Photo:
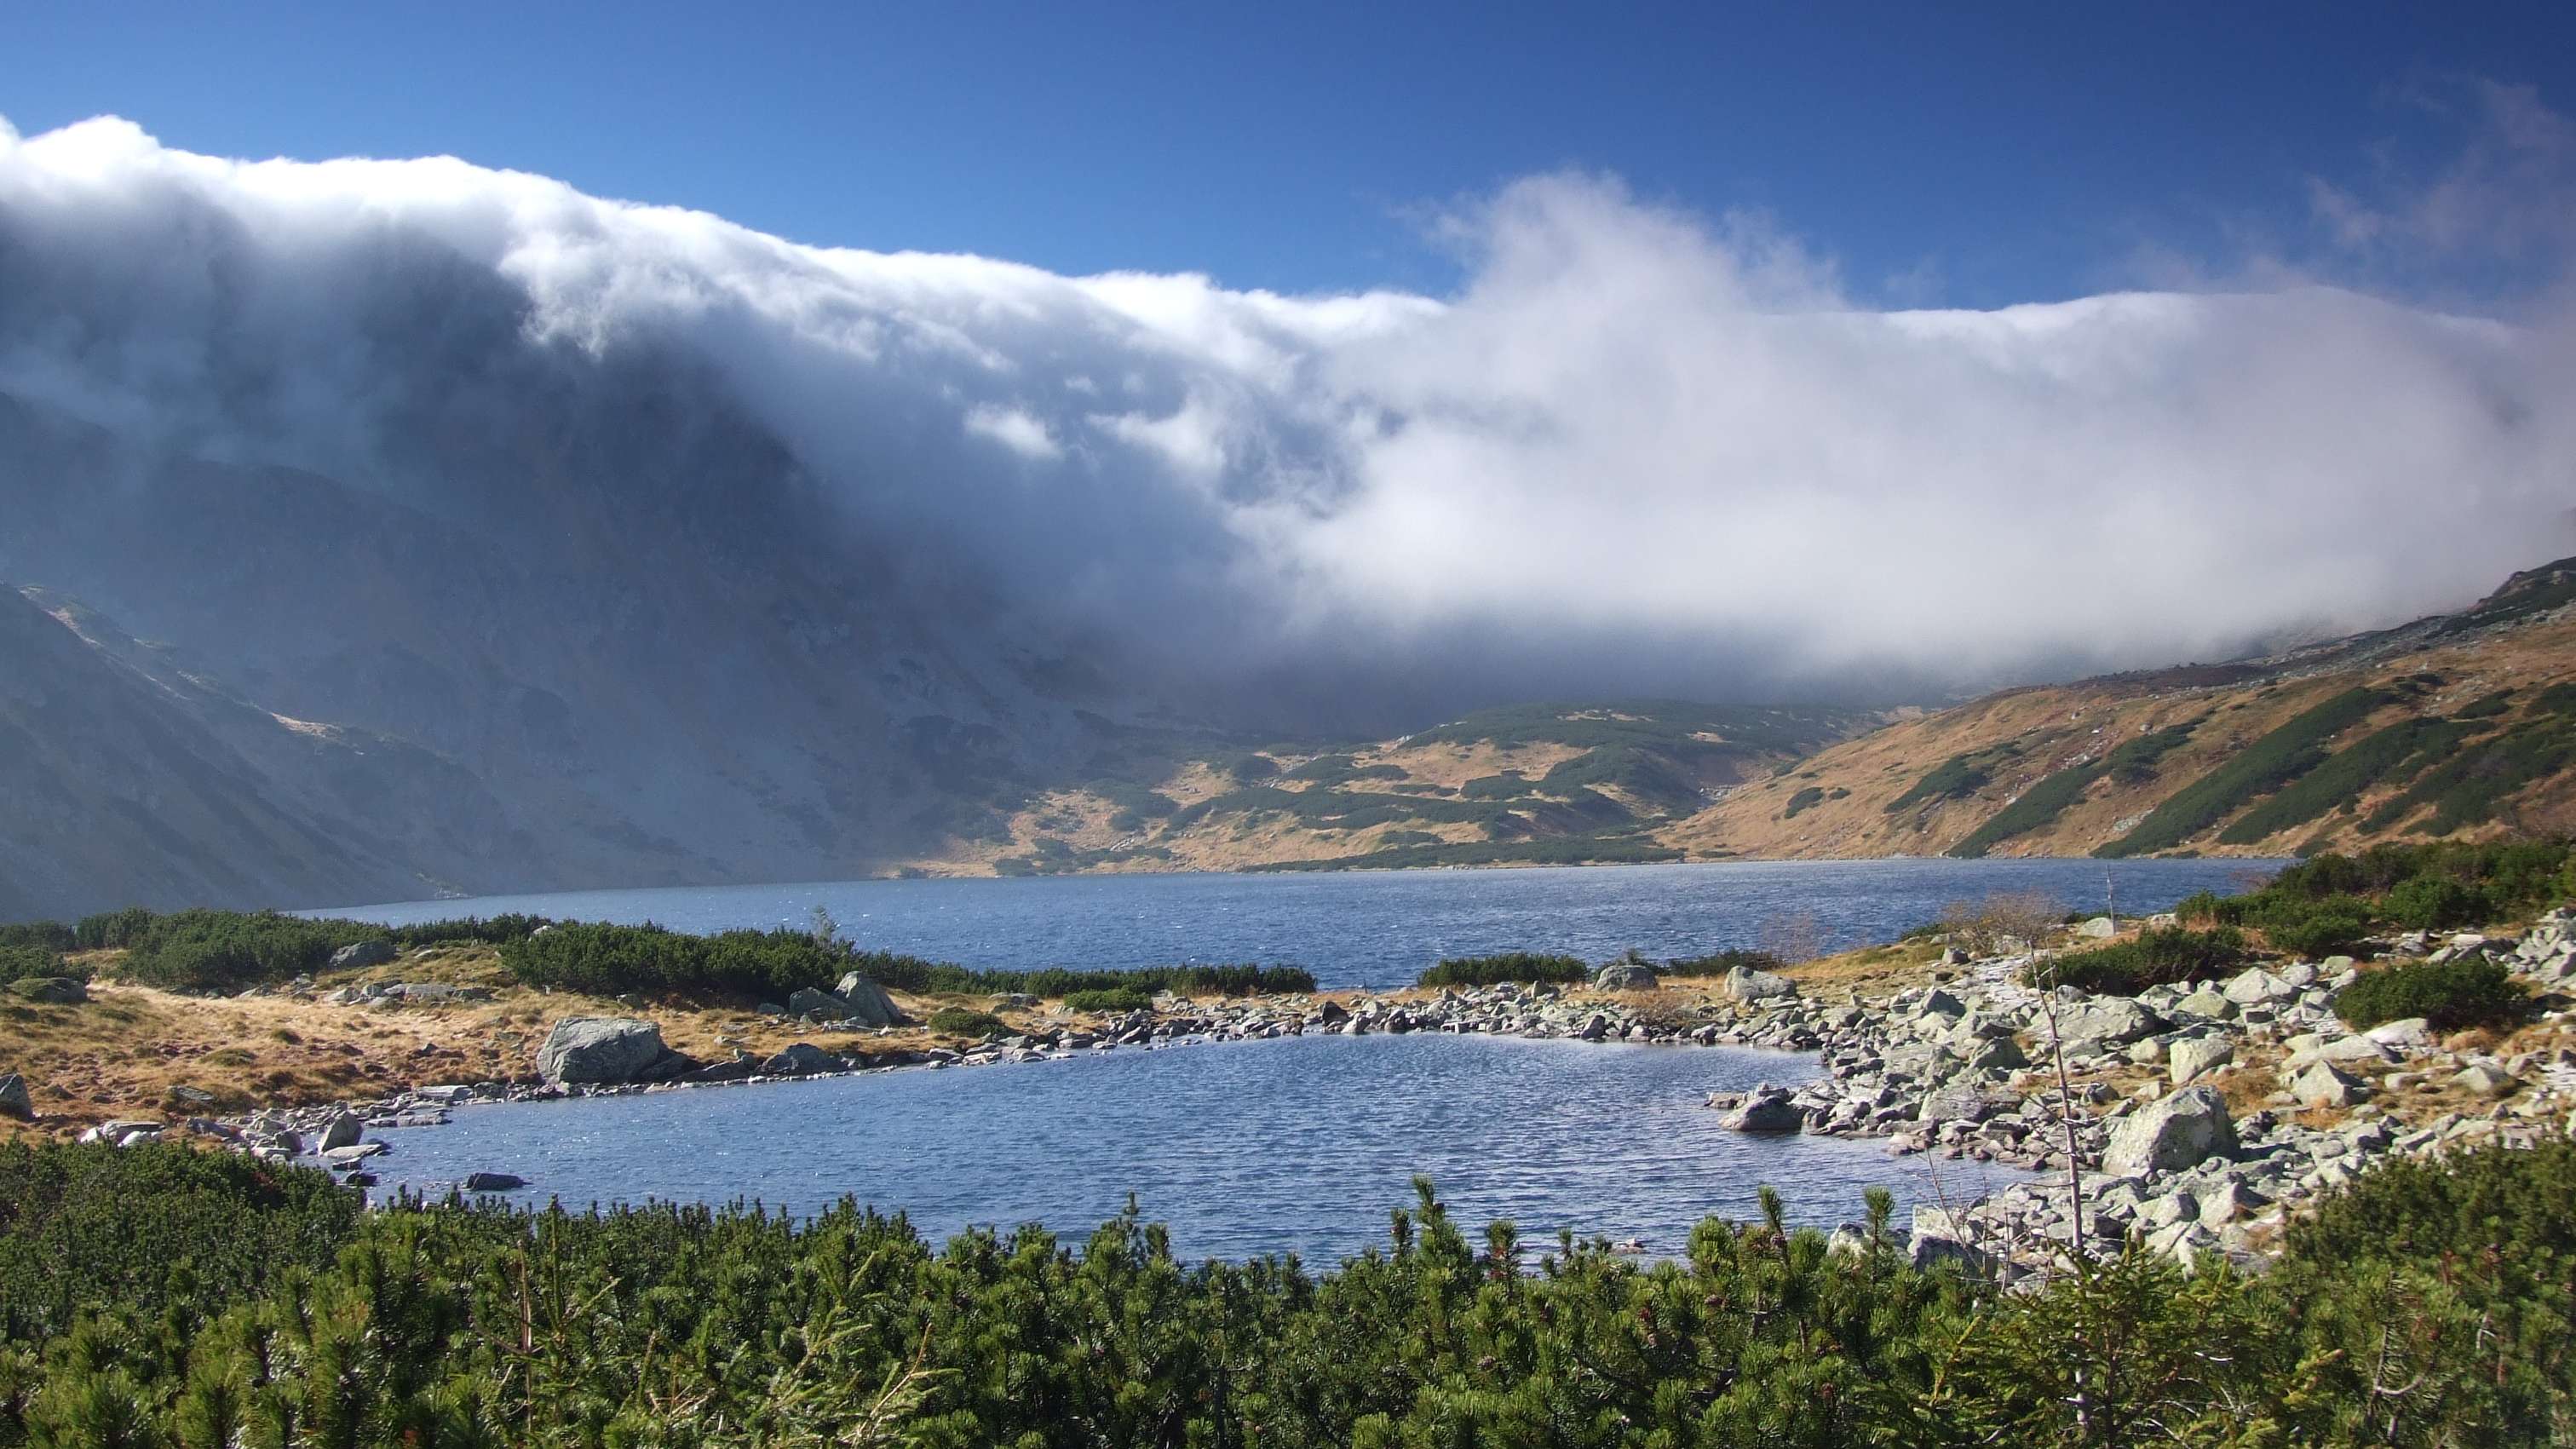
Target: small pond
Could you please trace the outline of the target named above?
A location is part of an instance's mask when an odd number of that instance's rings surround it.
[[[908,1216],[934,1243],[967,1226],[1042,1222],[1076,1244],[1135,1195],[1147,1217],[1170,1225],[1175,1251],[1190,1259],[1294,1252],[1320,1266],[1386,1240],[1389,1210],[1412,1201],[1411,1176],[1430,1174],[1456,1219],[1473,1226],[1508,1217],[1535,1246],[1569,1226],[1585,1236],[1641,1237],[1653,1254],[1678,1254],[1702,1216],[1753,1217],[1757,1185],[1777,1186],[1797,1221],[1826,1226],[1861,1218],[1863,1189],[1886,1184],[1905,1207],[1935,1192],[1929,1163],[1890,1157],[1881,1142],[1731,1134],[1703,1102],[1708,1091],[1806,1080],[1812,1058],[1771,1052],[1420,1034],[1192,1044],[995,1067],[900,1070],[826,1079],[459,1109],[453,1126],[385,1131],[382,1185],[439,1189],[478,1169],[517,1173],[531,1184],[512,1198],[529,1204],[752,1200],[803,1215],[847,1196]],[[1955,1162],[1940,1164],[1941,1190],[1954,1197],[2015,1180],[2015,1175]]]

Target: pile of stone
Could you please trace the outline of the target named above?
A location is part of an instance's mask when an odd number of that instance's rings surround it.
[[[2048,1175],[1984,1196],[1959,1183],[1961,1204],[1921,1209],[1914,1228],[1917,1257],[1968,1255],[1982,1262],[2044,1262],[2076,1234],[2075,1180],[2082,1182],[2083,1236],[2112,1247],[2132,1234],[2184,1260],[2205,1249],[2250,1256],[2299,1205],[2349,1180],[2373,1154],[2438,1152],[2465,1143],[2575,1129],[2576,1052],[2526,1053],[2504,1059],[2442,1048],[2420,1018],[2353,1032],[2331,1010],[2335,995],[2358,976],[2350,957],[2249,968],[2222,983],[2150,989],[2134,998],[2032,990],[2022,982],[2031,954],[1954,961],[1965,970],[1950,982],[1838,1008],[1775,996],[1754,1001],[1718,1039],[1797,1047],[1812,1037],[1823,1074],[1807,1084],[1711,1097],[1737,1130],[1885,1137],[1897,1153],[1925,1153]],[[2561,913],[2518,941],[2460,935],[2437,947],[2418,938],[2388,944],[2442,959],[2485,953],[2524,975],[2552,1020],[2571,1004],[2547,989],[2567,979],[2576,933]],[[2371,1106],[2379,1094],[2436,1084],[2495,1104],[2482,1115],[2447,1113],[2412,1128]],[[2264,1106],[2239,1122],[2214,1081],[2223,1077]],[[2057,1085],[2061,1051],[2068,1087]]]

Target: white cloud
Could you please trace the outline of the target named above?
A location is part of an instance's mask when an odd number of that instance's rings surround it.
[[[1012,407],[981,403],[968,407],[963,422],[967,431],[998,443],[1023,457],[1036,461],[1052,461],[1063,457],[1063,448],[1043,422],[1031,414]]]
[[[1224,666],[1347,660],[1398,673],[1413,659],[1534,689],[1559,680],[1712,693],[1746,670],[1774,683],[1892,669],[1962,680],[2054,661],[2135,666],[2210,655],[2274,630],[2373,625],[2454,603],[2549,552],[2567,552],[2576,349],[2564,316],[2470,321],[2313,284],[2231,293],[2127,293],[1986,312],[1870,312],[1847,301],[1831,265],[1761,218],[1702,219],[1643,204],[1596,177],[1533,177],[1450,219],[1474,261],[1456,297],[1232,292],[1199,275],[1066,277],[990,259],[801,248],[697,212],[592,199],[550,180],[447,161],[239,163],[179,153],[112,119],[25,139],[0,129],[0,264],[26,285],[0,303],[0,385],[194,445],[390,479],[404,460],[370,454],[361,421],[415,383],[390,360],[421,348],[358,325],[350,299],[483,277],[524,298],[526,338],[603,357],[666,351],[704,369],[873,527],[933,547],[1088,625]],[[2353,237],[2386,228],[2356,203],[2332,216]]]

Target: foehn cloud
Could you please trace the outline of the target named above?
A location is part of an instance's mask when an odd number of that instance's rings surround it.
[[[586,362],[650,356],[772,431],[797,469],[845,503],[853,529],[981,581],[1031,612],[1174,666],[1222,674],[1436,683],[1483,695],[1617,687],[1705,695],[1851,692],[1872,680],[1955,685],[2039,669],[2167,664],[2301,631],[2359,628],[2458,603],[2511,569],[2568,550],[2576,338],[2563,311],[2467,318],[2280,273],[2262,289],[2121,293],[1987,311],[1873,311],[1850,300],[1826,265],[1771,228],[1642,205],[1611,180],[1568,174],[1528,178],[1448,218],[1470,266],[1456,295],[1289,296],[1227,290],[1203,275],[1066,277],[986,258],[805,248],[692,211],[593,199],[553,180],[446,160],[239,163],[180,152],[107,118],[26,139],[0,125],[0,388],[182,451],[304,466],[427,500],[443,485],[387,441],[433,369],[492,346]],[[459,338],[467,300],[499,295],[516,321],[495,339]]]

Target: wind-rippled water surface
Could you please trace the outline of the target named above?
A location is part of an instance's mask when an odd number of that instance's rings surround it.
[[[1947,903],[2000,891],[2045,893],[2066,909],[2100,911],[2109,893],[2124,912],[2159,910],[2202,888],[2231,894],[2271,866],[2242,860],[1890,860],[1299,874],[1167,874],[1014,879],[905,880],[557,893],[381,905],[320,912],[400,924],[457,916],[521,912],[563,919],[656,923],[693,932],[806,924],[818,905],[837,918],[845,934],[865,946],[979,967],[1091,969],[1222,961],[1306,966],[1325,986],[1403,986],[1441,957],[1529,949],[1602,960],[1633,947],[1661,959],[1761,944],[1767,922],[1811,917],[1823,948],[1885,940],[1937,916]]]
[[[1571,1226],[1584,1236],[1641,1237],[1656,1255],[1680,1253],[1692,1225],[1708,1214],[1751,1218],[1758,1184],[1778,1186],[1798,1221],[1828,1226],[1861,1217],[1863,1189],[1884,1183],[1907,1205],[1935,1190],[1922,1160],[1891,1158],[1879,1142],[1728,1133],[1703,1098],[1711,1090],[1807,1080],[1813,1058],[1772,1052],[1423,1034],[1313,1037],[1079,1055],[1062,1061],[945,1070],[911,1069],[829,1079],[460,1109],[452,1126],[388,1131],[382,1182],[438,1190],[476,1170],[510,1171],[530,1180],[515,1200],[575,1207],[653,1199],[722,1203],[746,1198],[804,1215],[847,1196],[908,1215],[935,1242],[969,1225],[1042,1222],[1076,1244],[1135,1194],[1146,1217],[1170,1224],[1176,1252],[1193,1259],[1295,1252],[1319,1264],[1386,1241],[1389,1210],[1412,1201],[1411,1176],[1428,1173],[1463,1224],[1511,1218],[1534,1245]],[[2018,1179],[1970,1164],[1943,1163],[1941,1189],[1955,1195]]]

